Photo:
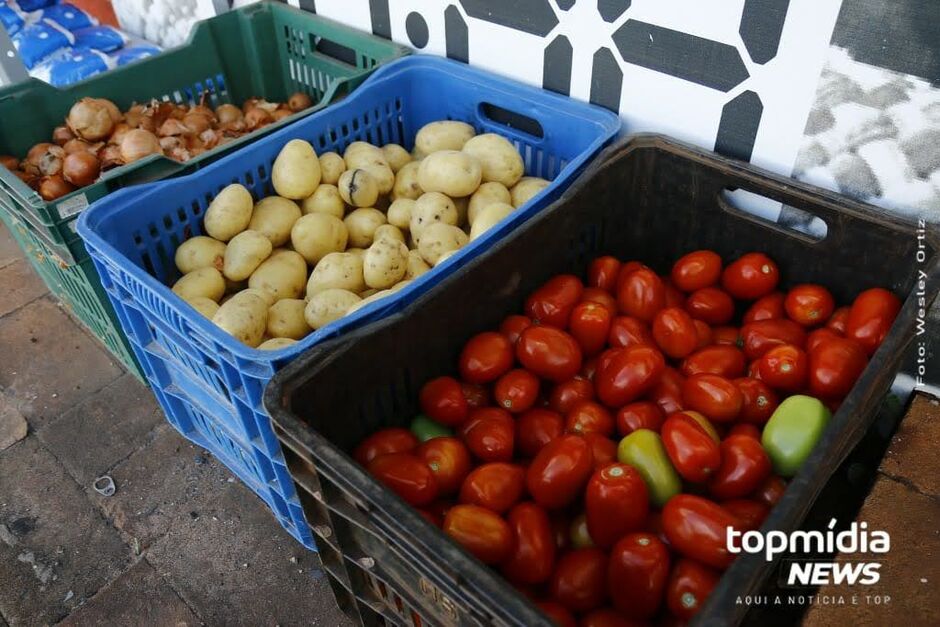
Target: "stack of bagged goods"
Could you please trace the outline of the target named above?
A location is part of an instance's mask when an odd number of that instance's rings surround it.
[[[173,285],[173,291],[221,328],[249,346],[267,350],[287,347],[314,331],[400,289],[451,256],[525,204],[550,183],[544,179],[524,176],[524,160],[510,141],[494,133],[477,134],[470,125],[455,120],[428,123],[417,132],[413,153],[394,143],[379,147],[356,140],[341,155],[333,151],[317,155],[310,143],[296,138],[285,145],[274,162],[271,175],[275,195],[255,200],[247,188],[237,183],[227,186],[211,202],[204,217],[204,233],[184,241],[175,253],[176,266],[183,276]]]
[[[105,71],[161,52],[157,46],[132,37],[110,26],[98,24],[96,19],[81,9],[69,3],[60,4],[46,0],[8,0],[0,6],[0,22],[10,35],[22,61],[32,76],[56,86],[68,85]]]

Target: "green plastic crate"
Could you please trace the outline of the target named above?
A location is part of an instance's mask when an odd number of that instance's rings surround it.
[[[32,266],[43,280],[50,292],[58,298],[64,307],[96,337],[124,367],[142,382],[146,383],[144,376],[100,281],[91,259],[85,254],[86,260],[77,264],[69,264],[60,259],[29,225],[0,210],[0,218],[17,242]]]
[[[225,102],[240,105],[251,96],[281,102],[298,90],[311,96],[314,106],[207,152],[183,164],[158,154],[110,171],[96,183],[49,203],[14,175],[0,166],[0,201],[5,209],[45,233],[62,260],[82,263],[87,257],[74,228],[74,219],[90,203],[115,190],[133,184],[191,172],[240,147],[344,97],[381,64],[408,54],[407,48],[277,2],[261,2],[197,23],[187,44],[59,90],[34,78],[0,90],[0,153],[23,158],[35,143],[50,141],[52,130],[62,123],[74,102],[85,96],[109,98],[122,110],[152,98],[194,104],[205,90],[210,96],[207,102],[214,107]]]

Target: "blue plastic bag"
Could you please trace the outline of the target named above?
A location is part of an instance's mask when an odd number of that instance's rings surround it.
[[[0,24],[7,32],[11,37],[21,30],[26,20],[25,14],[19,10],[15,3],[0,3]]]
[[[47,19],[55,22],[67,30],[72,31],[85,28],[96,25],[97,21],[87,13],[72,4],[65,3],[46,7],[39,14],[39,20]]]
[[[104,52],[111,52],[121,49],[127,42],[127,37],[117,30],[109,26],[93,26],[74,31],[75,41],[73,47],[98,50]]]
[[[17,0],[16,3],[22,11],[27,12],[35,11],[55,4],[57,0]]]
[[[67,48],[34,68],[31,75],[52,85],[62,87],[80,81],[110,69],[113,65],[113,61],[105,54],[96,50],[79,48]]]
[[[112,58],[115,62],[117,66],[122,66],[135,61],[162,53],[161,49],[150,44],[141,44],[125,48],[112,55]]]
[[[47,19],[24,27],[12,38],[14,45],[27,69],[31,69],[60,50],[71,46],[74,41],[74,37],[71,33],[55,22]]]

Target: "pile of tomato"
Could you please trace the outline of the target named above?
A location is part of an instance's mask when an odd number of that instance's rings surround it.
[[[508,316],[497,331],[480,333],[465,343],[455,375],[428,380],[420,391],[421,411],[409,429],[389,428],[370,435],[354,452],[356,461],[482,562],[493,566],[559,624],[592,627],[659,623],[680,624],[695,614],[735,556],[726,546],[727,527],[743,531],[759,527],[819,438],[831,413],[847,394],[886,335],[901,304],[889,291],[875,287],[860,294],[850,306],[838,307],[826,287],[807,284],[780,291],[778,265],[763,253],[749,253],[727,265],[713,251],[695,251],[680,258],[666,277],[640,263],[607,256],[592,261],[585,281],[573,275],[557,275],[528,297],[523,314]]]

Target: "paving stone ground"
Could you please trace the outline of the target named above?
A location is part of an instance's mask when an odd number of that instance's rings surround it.
[[[167,423],[148,389],[133,378],[79,325],[60,308],[20,253],[6,229],[0,224],[0,627],[27,625],[329,625],[348,624],[335,605],[318,560],[280,528],[266,506],[206,452],[181,436]],[[91,488],[96,477],[108,473],[118,488],[112,497],[103,497]]]

